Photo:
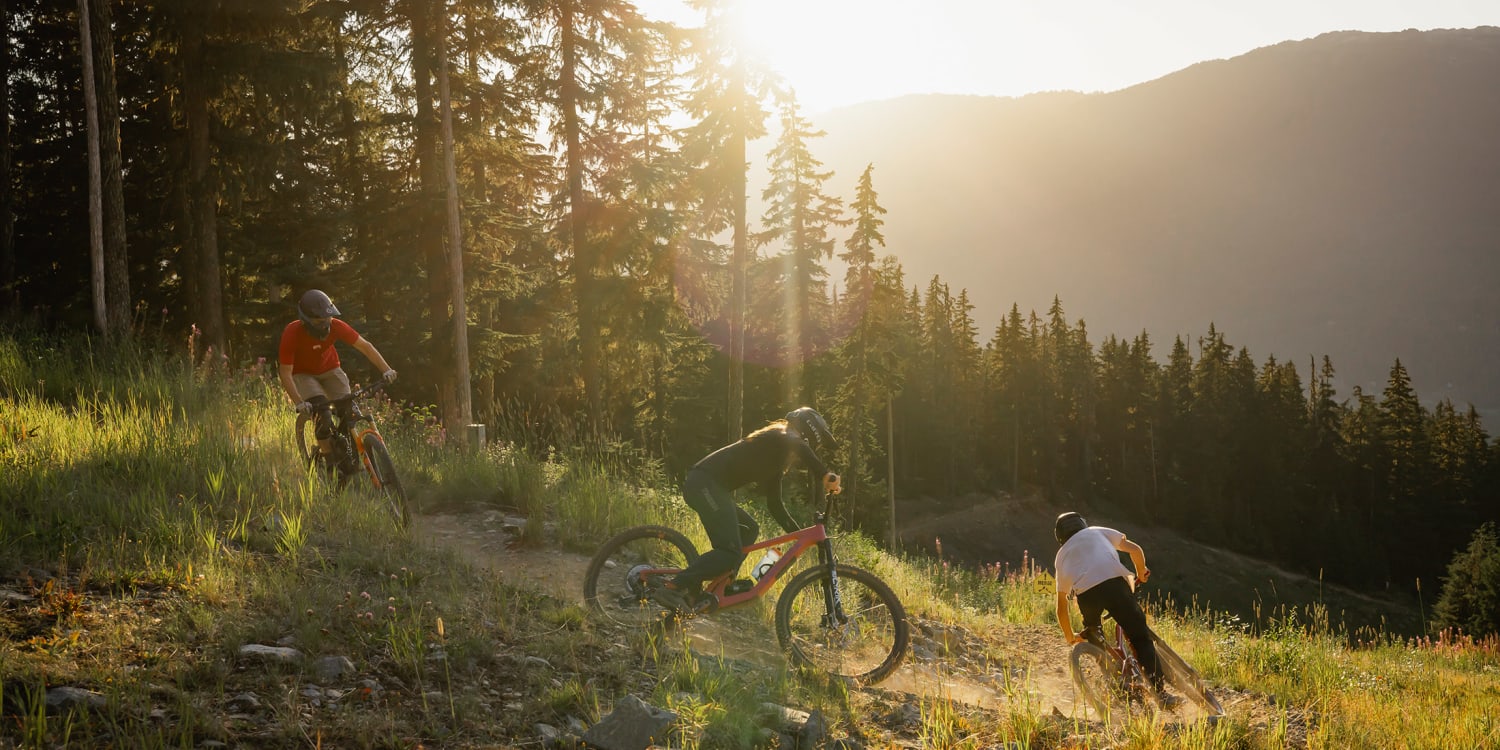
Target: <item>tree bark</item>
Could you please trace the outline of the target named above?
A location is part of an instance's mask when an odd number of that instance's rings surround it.
[[[730,339],[729,368],[728,441],[735,441],[744,435],[743,412],[746,298],[748,255],[747,198],[747,169],[745,120],[748,116],[749,105],[745,91],[744,63],[736,59],[734,65],[732,91],[738,102],[734,124],[735,131],[729,138],[731,153],[727,156],[733,167],[733,244],[731,260]]]
[[[105,277],[101,172],[99,141],[99,119],[94,80],[93,47],[88,0],[79,0],[80,50],[82,61],[82,75],[81,84],[85,106],[86,128],[86,146],[89,180],[89,220],[91,284],[94,326],[101,335],[108,337],[110,330],[108,324]]]
[[[433,80],[436,66],[434,58],[433,7],[443,0],[420,0],[411,4],[413,74],[416,100],[415,145],[420,177],[419,208],[419,234],[428,281],[429,324],[432,335],[431,361],[437,362],[450,361],[450,296],[449,271],[444,242],[441,208],[443,202],[442,169],[438,153],[438,119],[433,107]],[[452,436],[463,430],[455,397],[454,374],[446,367],[439,367],[437,375],[437,402],[445,427]]]
[[[587,208],[583,185],[583,164],[579,107],[580,94],[577,79],[577,38],[574,23],[574,5],[568,0],[559,3],[561,67],[560,71],[559,106],[563,120],[566,149],[566,177],[569,200],[569,239],[572,250],[571,274],[573,278],[577,329],[580,351],[580,366],[590,427],[597,434],[601,427],[603,408],[600,365],[601,351],[597,300],[594,292],[597,261],[589,234],[586,215]]]
[[[211,11],[207,2],[190,4],[182,13],[180,55],[182,66],[182,85],[183,105],[186,124],[188,201],[190,206],[193,262],[196,267],[197,299],[190,301],[189,313],[200,326],[202,343],[222,356],[225,352],[226,334],[221,267],[217,238],[217,216],[218,182],[212,171],[211,119],[204,45],[205,15]]]
[[[17,313],[19,306],[19,294],[16,288],[17,278],[16,257],[14,241],[14,197],[11,187],[11,171],[12,159],[9,98],[10,47],[8,34],[0,34],[0,315]],[[0,28],[9,28],[10,12],[8,0],[0,0]]]
[[[451,332],[453,372],[452,378],[453,398],[458,422],[449,429],[449,435],[458,434],[467,441],[469,433],[467,426],[473,422],[472,400],[467,330],[467,317],[464,283],[461,222],[447,57],[447,12],[445,6],[439,21],[437,38],[438,70],[446,184],[446,206],[448,237],[447,249],[452,316]]]
[[[116,80],[111,0],[85,0],[90,14],[89,27],[93,50],[93,85],[97,104],[98,148],[102,172],[103,246],[106,322],[110,337],[119,340],[131,336],[131,302],[127,237],[123,192],[123,172],[120,133],[120,106]]]

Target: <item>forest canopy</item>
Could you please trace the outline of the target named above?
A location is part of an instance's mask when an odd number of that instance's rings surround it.
[[[817,159],[818,132],[783,85],[734,46],[721,0],[697,0],[705,25],[685,29],[645,18],[626,0],[354,0],[312,3],[289,0],[87,0],[83,5],[7,0],[0,149],[7,178],[0,202],[0,307],[10,326],[47,331],[93,331],[102,341],[174,348],[191,337],[195,356],[228,368],[269,360],[303,290],[321,288],[402,373],[397,397],[437,408],[452,435],[471,421],[493,425],[499,437],[547,446],[592,440],[618,441],[679,471],[709,450],[802,404],[814,404],[833,421],[853,522],[881,539],[888,533],[887,492],[913,498],[979,492],[1036,493],[1178,529],[1204,540],[1360,586],[1439,576],[1479,526],[1500,516],[1500,456],[1472,406],[1421,403],[1400,360],[1382,392],[1338,391],[1334,362],[1256,358],[1208,321],[1203,335],[1157,343],[1146,334],[1092,338],[1084,321],[1068,319],[1060,299],[1042,313],[1013,307],[994,331],[977,331],[967,291],[939,278],[909,280],[883,236],[877,164],[856,175],[833,174]],[[749,217],[748,145],[773,132],[758,217]]]

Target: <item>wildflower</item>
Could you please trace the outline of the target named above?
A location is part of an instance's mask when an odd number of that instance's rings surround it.
[[[367,601],[372,598],[370,594],[366,591],[362,591],[360,595],[362,599]]]

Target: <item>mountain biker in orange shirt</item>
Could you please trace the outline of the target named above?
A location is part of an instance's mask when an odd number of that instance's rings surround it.
[[[760,530],[752,516],[736,505],[730,492],[753,482],[758,482],[767,499],[768,508],[786,534],[800,530],[785,508],[781,493],[781,479],[789,467],[799,462],[810,474],[823,480],[825,490],[833,495],[841,492],[840,476],[828,470],[815,451],[833,443],[832,434],[824,418],[810,407],[801,407],[734,443],[719,449],[702,459],[689,470],[684,485],[684,498],[701,520],[713,547],[664,585],[653,590],[650,597],[667,608],[690,612],[702,597],[701,586],[706,581],[738,568],[746,557],[741,548],[754,542]]]
[[[368,359],[381,373],[386,383],[395,381],[397,374],[373,345],[346,323],[335,318],[340,313],[326,293],[312,288],[303,294],[298,303],[298,319],[285,326],[280,341],[278,354],[280,383],[297,413],[314,416],[316,437],[320,452],[326,457],[332,452],[333,422],[328,403],[351,392],[349,379],[341,367],[335,344],[339,340],[351,345]]]

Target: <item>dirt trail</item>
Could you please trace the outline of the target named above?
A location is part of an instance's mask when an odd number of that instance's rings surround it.
[[[906,701],[944,699],[984,709],[1001,710],[1013,709],[1068,716],[1083,716],[1067,672],[1068,649],[1060,637],[1038,626],[1002,625],[994,632],[979,635],[914,619],[914,648],[901,668],[878,687],[893,698],[907,695]],[[589,557],[553,548],[511,546],[504,516],[496,511],[472,513],[424,515],[414,517],[413,535],[433,546],[451,549],[473,564],[496,571],[508,584],[532,589],[569,602],[582,603],[582,582]],[[764,613],[755,611],[756,603],[746,608],[695,619],[686,630],[693,650],[777,668],[785,663]],[[1180,722],[1197,720],[1203,715],[1195,708],[1185,707],[1173,719]],[[1239,703],[1242,696],[1223,695],[1226,704]]]

